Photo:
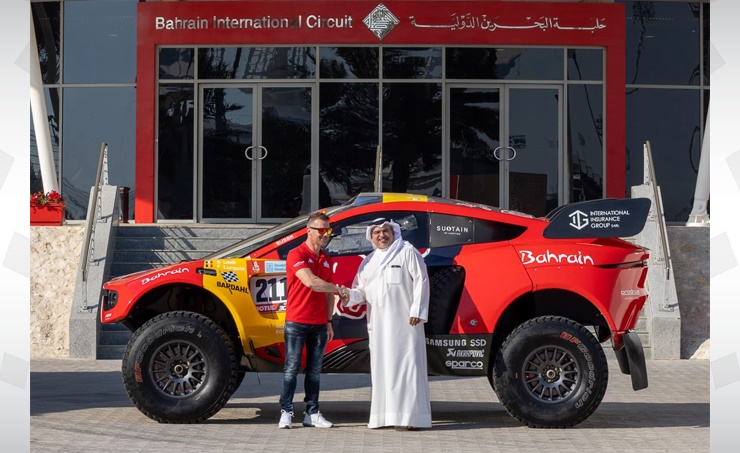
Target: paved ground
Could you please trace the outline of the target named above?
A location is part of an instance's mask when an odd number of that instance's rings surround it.
[[[292,430],[277,430],[278,413],[279,373],[249,374],[225,408],[207,422],[199,425],[171,425],[155,423],[133,407],[122,386],[119,360],[40,359],[31,361],[31,452],[172,451],[211,452],[267,451],[274,452],[320,451],[415,452],[531,452],[538,451],[659,452],[709,452],[709,360],[648,361],[650,388],[637,392],[632,391],[629,377],[620,374],[616,362],[610,361],[611,378],[604,401],[588,420],[574,428],[563,430],[528,429],[509,416],[499,403],[485,378],[430,378],[433,420],[433,429],[410,432],[391,429],[369,430],[366,426],[369,410],[370,386],[369,375],[322,375],[321,412],[336,425],[331,429],[304,428],[299,424]],[[296,410],[302,410],[302,396],[296,398]]]

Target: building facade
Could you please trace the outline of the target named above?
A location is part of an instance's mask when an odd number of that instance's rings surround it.
[[[130,188],[130,217],[137,222],[275,223],[327,205],[340,203],[363,191],[381,190],[445,196],[541,215],[563,203],[606,197],[624,197],[643,177],[643,142],[651,143],[668,223],[685,223],[691,211],[709,99],[709,3],[673,1],[605,2],[328,1],[319,3],[252,1],[147,2],[104,0],[31,2],[55,161],[69,221],[84,220],[102,141],[109,144],[109,181]],[[40,190],[38,155],[31,130],[31,191]]]

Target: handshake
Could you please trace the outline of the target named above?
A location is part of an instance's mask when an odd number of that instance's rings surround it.
[[[340,285],[336,285],[337,289],[337,292],[341,300],[343,306],[347,305],[350,299],[350,289],[344,286],[345,285],[338,286]]]

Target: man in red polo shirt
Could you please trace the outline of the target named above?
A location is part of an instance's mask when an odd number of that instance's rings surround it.
[[[292,428],[293,402],[303,346],[306,346],[306,361],[304,385],[306,409],[303,426],[329,428],[334,425],[325,419],[319,411],[318,401],[320,385],[320,375],[326,344],[334,337],[331,323],[334,305],[334,294],[339,288],[331,282],[333,278],[333,260],[323,249],[330,240],[331,230],[328,216],[320,211],[310,215],[307,221],[307,237],[305,242],[289,252],[286,262],[287,280],[287,301],[284,333],[285,341],[285,360],[280,399],[281,413],[279,428]]]

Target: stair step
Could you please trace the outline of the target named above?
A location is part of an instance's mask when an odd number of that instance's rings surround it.
[[[115,243],[112,248],[108,279],[115,277],[153,269],[180,262],[200,259],[265,230],[272,225],[207,225],[199,224],[177,225],[142,225],[128,224],[117,227]],[[97,353],[99,359],[120,359],[132,334],[128,329],[117,324],[100,326]]]
[[[127,237],[129,238],[120,238],[115,242],[115,251],[145,252],[152,250],[166,250],[173,251],[186,250],[190,251],[207,250],[220,250],[234,244],[241,239],[225,238],[190,238],[186,239],[170,238],[154,238],[148,239]]]
[[[121,346],[117,345],[98,345],[96,354],[98,359],[121,359],[123,358],[126,346],[124,345]]]
[[[132,333],[127,330],[125,332],[121,331],[122,332],[108,331],[110,332],[101,331],[99,336],[98,343],[99,346],[109,346],[113,345],[118,346],[127,344],[132,336]]]
[[[132,251],[117,251],[114,256],[112,263],[119,264],[151,263],[157,265],[171,264],[180,262],[186,260],[191,260],[200,259],[214,252],[210,250],[197,251],[199,250],[151,250],[138,252]]]

